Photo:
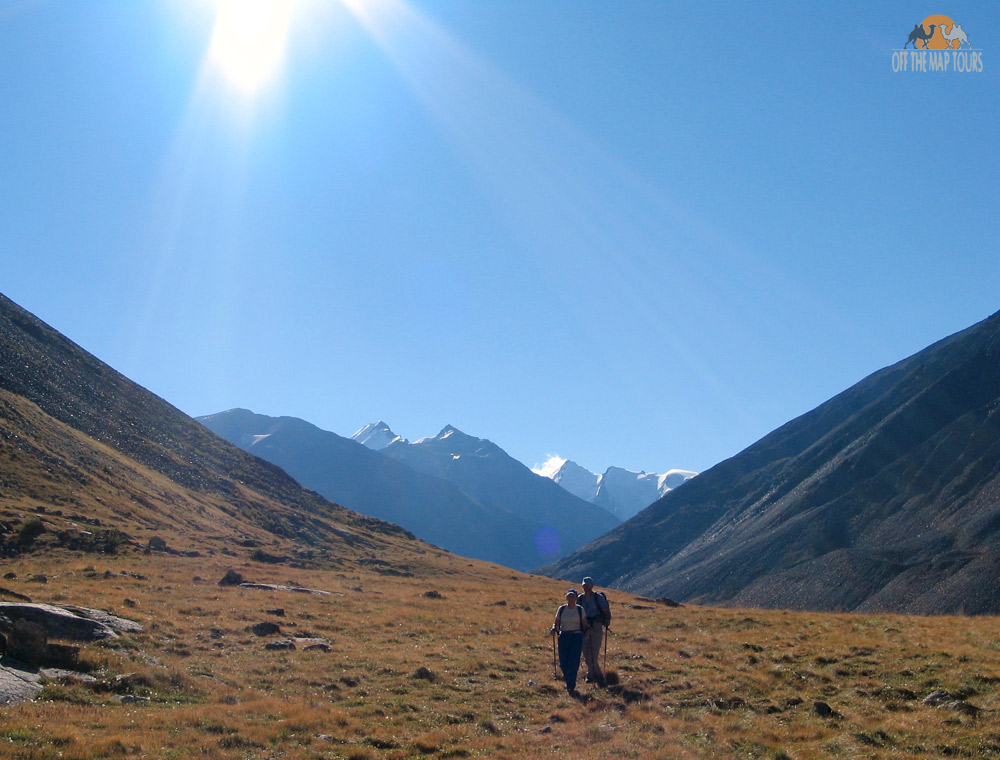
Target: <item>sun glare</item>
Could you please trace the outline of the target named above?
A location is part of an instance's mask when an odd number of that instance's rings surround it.
[[[228,81],[235,87],[250,96],[273,78],[282,63],[292,16],[294,0],[218,0],[216,19],[210,50],[211,58]]]

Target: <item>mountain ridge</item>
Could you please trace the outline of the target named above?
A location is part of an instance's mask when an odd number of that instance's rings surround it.
[[[585,573],[627,590],[702,603],[839,610],[887,610],[913,612],[995,612],[1000,610],[1000,595],[981,580],[1000,566],[1000,312],[866,378],[810,412],[783,425],[737,455],[702,474],[607,535],[544,570],[566,578]]]

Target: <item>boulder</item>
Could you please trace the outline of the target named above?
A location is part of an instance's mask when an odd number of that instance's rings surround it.
[[[44,627],[36,623],[23,619],[17,619],[14,624],[7,643],[7,656],[33,666],[37,666],[46,663],[48,643],[48,634]]]
[[[280,634],[281,630],[279,625],[273,622],[266,621],[255,624],[251,629],[254,634],[258,636],[267,636]]]
[[[75,641],[93,641],[117,637],[119,632],[137,632],[142,630],[141,624],[97,610],[67,605],[63,606],[44,604],[10,603],[0,603],[0,614],[11,620],[15,626],[18,620],[25,620],[41,626],[51,638]]]
[[[242,575],[232,569],[228,569],[223,578],[218,581],[218,585],[223,586],[228,586],[241,585],[244,583],[244,579]]]

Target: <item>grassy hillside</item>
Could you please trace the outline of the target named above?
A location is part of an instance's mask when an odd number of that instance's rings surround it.
[[[420,566],[311,570],[226,557],[174,557],[156,553],[109,557],[55,549],[19,557],[5,566],[18,577],[2,581],[8,589],[44,601],[88,604],[140,621],[145,631],[103,645],[87,644],[82,655],[96,681],[53,680],[35,702],[3,707],[0,757],[51,758],[157,757],[162,758],[380,758],[455,757],[536,758],[540,756],[661,758],[982,757],[1000,752],[1000,736],[993,711],[1000,708],[1000,658],[995,619],[841,615],[668,606],[613,593],[616,615],[607,659],[620,684],[605,691],[586,686],[581,700],[570,698],[553,677],[552,649],[546,630],[564,587],[558,582],[429,551]],[[216,582],[231,566],[255,581],[331,591],[330,596],[219,586]],[[286,637],[326,637],[331,650],[266,651],[264,643]],[[922,699],[938,689],[949,692],[953,707],[925,706]],[[249,629],[265,620],[278,623],[281,632],[260,638]],[[815,702],[827,703],[834,714],[818,715]],[[29,580],[43,572],[48,583]]]

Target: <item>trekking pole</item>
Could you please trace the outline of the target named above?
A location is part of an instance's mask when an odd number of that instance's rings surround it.
[[[555,631],[554,628],[551,632],[552,647],[553,659],[553,674],[554,678],[558,678],[557,669],[556,647],[555,640]]]
[[[606,673],[607,669],[607,650],[608,638],[610,633],[610,629],[607,625],[605,628],[604,643],[604,662],[602,670]]]

